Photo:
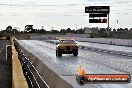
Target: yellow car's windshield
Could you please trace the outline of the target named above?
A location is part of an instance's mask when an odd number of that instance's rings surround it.
[[[73,40],[60,40],[60,44],[75,44],[75,41]]]

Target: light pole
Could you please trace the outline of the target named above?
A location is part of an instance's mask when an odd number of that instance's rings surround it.
[[[77,31],[77,24],[75,24],[76,29]]]
[[[78,30],[78,34],[79,34],[79,30],[78,29],[77,28],[77,24],[75,24],[76,30],[77,31]]]

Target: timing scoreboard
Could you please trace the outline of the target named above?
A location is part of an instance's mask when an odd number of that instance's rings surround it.
[[[110,6],[89,6],[85,7],[85,13],[89,13],[89,23],[108,23],[110,10]]]

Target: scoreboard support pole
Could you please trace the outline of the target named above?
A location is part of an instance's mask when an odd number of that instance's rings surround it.
[[[109,25],[109,12],[108,15],[108,38],[110,36]]]

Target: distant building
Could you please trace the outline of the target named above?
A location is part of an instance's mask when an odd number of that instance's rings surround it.
[[[25,28],[25,30],[23,31],[27,32],[31,32],[33,29],[33,25],[26,25]]]
[[[84,27],[84,32],[85,34],[89,34],[91,38],[96,37],[98,37],[98,30],[100,30],[96,27],[94,28]]]

